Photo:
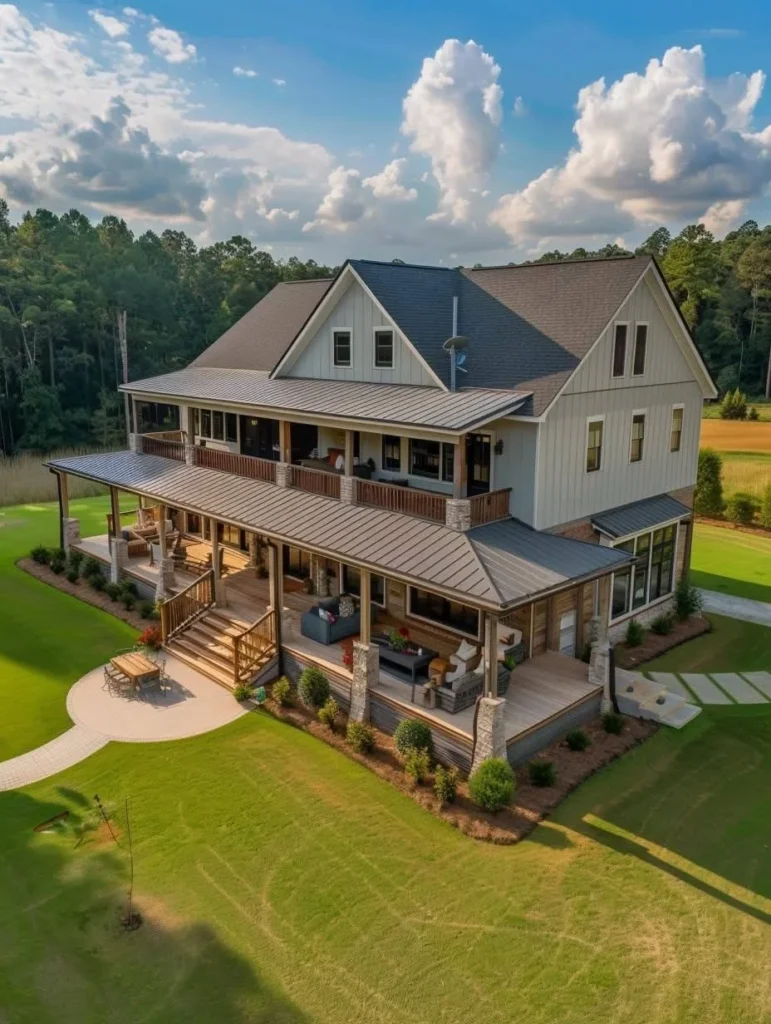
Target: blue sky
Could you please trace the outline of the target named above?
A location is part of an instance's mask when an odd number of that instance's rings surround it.
[[[150,8],[51,3],[0,7],[0,79],[6,107],[0,126],[0,187],[16,213],[32,204],[63,210],[75,205],[94,217],[117,210],[138,230],[181,226],[204,244],[239,231],[280,257],[293,253],[333,263],[349,255],[448,263],[518,259],[547,248],[600,244],[610,238],[634,245],[660,222],[674,230],[701,218],[720,235],[749,216],[768,220],[771,164],[771,105],[764,78],[771,51],[771,11],[748,3],[627,6],[596,1],[578,15],[576,4],[444,3],[220,4],[163,0]]]

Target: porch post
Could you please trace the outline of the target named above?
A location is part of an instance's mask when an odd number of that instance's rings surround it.
[[[281,650],[283,626],[282,616],[283,608],[283,543],[268,543],[269,596],[270,607],[275,613],[275,634],[279,663],[279,671],[281,671],[282,663],[282,655]]]
[[[506,700],[497,696],[497,617],[485,612],[484,647],[484,695],[479,700],[477,706],[472,758],[472,772],[484,761],[491,758],[506,759],[507,754],[504,715]]]
[[[351,430],[345,430],[344,472],[345,476],[350,477],[353,475],[354,443],[354,432]]]
[[[498,652],[497,637],[497,619],[486,612],[484,626],[484,696],[489,697],[497,697],[497,681],[498,667],[497,656]]]
[[[467,469],[466,446],[466,435],[464,434],[459,436],[454,446],[453,477],[453,498],[465,498],[467,495]]]
[[[127,548],[127,541],[122,539],[120,528],[120,512],[119,489],[111,485],[110,492],[112,523],[112,534],[110,542],[111,561],[110,576],[112,582],[118,583],[120,579],[120,569],[126,563],[128,555]]]
[[[291,463],[291,425],[289,421],[280,418],[279,423],[279,437],[280,461],[284,463]]]
[[[598,603],[597,614],[592,622],[592,639],[589,670],[589,682],[602,688],[601,711],[605,713],[613,709],[610,693],[610,643],[608,634],[611,594],[610,587],[611,575],[606,575],[598,580]]]
[[[222,578],[220,560],[220,547],[218,537],[218,523],[216,519],[212,517],[209,521],[210,529],[210,536],[213,576],[214,592],[215,603],[221,607],[225,607],[227,603],[224,582]]]
[[[166,527],[167,511],[167,506],[161,502],[158,507],[158,527],[160,554],[160,560],[158,568],[159,575],[156,590],[156,598],[159,602],[165,599],[174,585],[174,561],[168,554]]]
[[[68,487],[68,475],[64,473],[57,473],[60,508],[60,545],[67,553],[73,544],[77,544],[80,540],[80,524],[78,518],[70,518]]]
[[[351,698],[349,718],[354,721],[368,721],[370,714],[370,688],[379,679],[379,647],[371,642],[371,579],[369,570],[361,568],[360,573],[360,636],[353,644],[353,674],[351,686]]]

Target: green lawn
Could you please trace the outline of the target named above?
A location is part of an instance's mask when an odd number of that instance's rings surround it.
[[[67,690],[84,673],[105,660],[110,653],[133,642],[135,631],[108,615],[31,578],[14,565],[38,543],[59,546],[58,506],[44,504],[0,508],[0,761],[27,751],[55,737],[71,725],[65,706]],[[105,517],[109,503],[108,498],[92,498],[71,502],[71,514],[80,518],[83,535],[105,532]]]
[[[771,602],[771,536],[767,537],[699,523],[695,528],[691,567],[691,580],[696,586],[742,597]]]
[[[737,672],[767,670],[771,669],[771,629],[752,623],[709,613],[708,617],[713,625],[713,631],[686,643],[643,665],[643,671],[690,672]]]
[[[285,1024],[409,1024],[487,1022],[545,1024],[763,1024],[771,1006],[767,966],[771,957],[771,819],[771,706],[708,709],[682,732],[661,729],[651,740],[582,785],[530,839],[513,848],[471,841],[323,743],[257,711],[212,734],[174,743],[111,745],[54,779],[0,797],[0,1020],[13,1024]],[[0,533],[5,553],[1,612],[13,611],[18,647],[41,616],[47,628],[89,639],[64,645],[67,658],[97,665],[119,624],[39,584],[19,606],[8,539],[27,531],[20,554],[54,527],[49,512],[15,513],[29,522]],[[87,813],[95,792],[116,809],[122,847],[92,833],[81,843],[71,829],[36,834],[34,826],[67,809],[75,821]],[[138,933],[124,934],[117,923],[129,878],[123,806],[130,799],[137,902],[147,921]],[[50,690],[61,698],[67,675],[52,644],[48,657],[26,654],[27,689]],[[721,619],[714,634],[686,646],[693,665],[706,644],[749,649],[748,632],[732,638]],[[17,671],[20,659],[3,631],[3,693],[6,665]],[[21,733],[35,731],[7,700]],[[58,625],[81,613],[78,627]]]
[[[580,788],[531,839],[512,849],[474,843],[432,817],[378,779],[313,738],[256,712],[209,736],[172,744],[112,745],[61,777],[0,798],[0,958],[0,1004],[12,1024],[132,1022],[334,1022],[496,1021],[651,1024],[758,1024],[767,1019],[769,992],[765,979],[771,950],[771,819],[766,802],[771,780],[771,715],[733,707],[720,714],[705,713],[683,733],[666,731]],[[128,870],[125,851],[92,840],[76,848],[72,835],[36,835],[33,826],[65,808],[77,814],[95,791],[119,807],[130,796],[138,902],[150,921],[136,935],[123,935],[116,922]]]

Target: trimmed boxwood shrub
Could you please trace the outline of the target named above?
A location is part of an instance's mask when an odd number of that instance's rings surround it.
[[[57,556],[53,556],[49,564],[51,571],[58,575],[63,572],[65,568],[65,561]]]
[[[333,732],[339,712],[339,707],[335,698],[330,696],[321,708],[317,712],[318,719]]]
[[[590,738],[584,730],[577,728],[570,731],[566,736],[565,740],[566,744],[571,751],[580,752],[586,750],[591,744]]]
[[[608,711],[602,717],[602,721],[603,727],[608,734],[616,735],[620,734],[623,728],[623,720],[620,714],[613,711]]]
[[[540,787],[548,787],[553,786],[556,780],[556,770],[553,762],[544,760],[536,760],[529,763],[528,770],[529,778],[532,785]]]
[[[442,804],[451,803],[455,801],[459,779],[459,770],[454,766],[447,768],[439,764],[435,769],[434,790],[435,794]]]
[[[97,575],[102,576],[102,565],[97,559],[92,556],[89,556],[85,558],[82,568],[82,575],[89,578]]]
[[[66,573],[66,579],[72,584],[77,584],[79,577],[77,570],[73,568],[69,568]]]
[[[281,706],[287,706],[291,701],[291,695],[292,687],[290,681],[286,676],[282,676],[273,683],[271,690],[271,697]]]
[[[759,508],[759,503],[754,495],[744,492],[737,492],[732,494],[727,503],[725,513],[727,519],[733,522],[744,524],[748,524],[752,522]]]
[[[370,726],[365,723],[357,721],[349,721],[347,728],[347,741],[354,751],[361,754],[369,754],[374,750],[375,744],[375,736],[374,731]]]
[[[99,592],[104,590],[106,583],[103,576],[100,572],[87,577],[86,577],[90,586],[96,591]]]
[[[645,629],[642,624],[635,619],[630,619],[628,623],[625,635],[625,645],[629,648],[638,646],[643,642],[645,635]]]
[[[426,749],[418,748],[412,748],[407,751],[404,762],[404,771],[414,784],[418,785],[423,781],[430,771],[431,763],[430,755]]]
[[[38,545],[31,550],[30,556],[34,562],[42,565],[50,563],[50,553],[49,549],[42,545]]]
[[[303,670],[299,678],[298,691],[304,704],[311,707],[320,708],[326,703],[330,696],[330,684],[325,674],[315,666],[309,666]]]
[[[394,742],[399,753],[405,758],[410,750],[426,750],[429,756],[433,756],[433,738],[429,727],[423,722],[413,719],[404,719],[398,725],[394,733]]]
[[[142,619],[151,619],[155,617],[155,603],[150,600],[144,600],[140,602],[138,610]]]
[[[77,572],[79,571],[84,558],[83,552],[73,548],[68,552],[68,562],[70,567]]]
[[[117,583],[111,581],[104,584],[103,590],[111,600],[116,601],[120,599],[122,591],[121,586]]]
[[[511,803],[515,789],[515,779],[513,771],[508,762],[501,758],[491,758],[482,762],[469,779],[469,790],[473,800],[485,810],[495,813]]]

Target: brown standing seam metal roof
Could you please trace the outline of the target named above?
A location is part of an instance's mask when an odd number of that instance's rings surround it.
[[[270,371],[280,359],[332,283],[332,279],[314,279],[314,280],[279,283],[258,303],[190,364],[195,367],[213,367]]]
[[[158,377],[128,383],[121,390],[204,401],[234,403],[289,412],[296,412],[454,431],[462,431],[517,410],[526,401],[527,395],[515,391],[476,389],[446,392],[439,388],[297,378],[270,378],[266,372],[253,370],[227,370],[192,366]]]
[[[442,588],[476,604],[494,608],[520,603],[540,592],[558,589],[575,578],[599,575],[631,557],[609,549],[534,531],[512,519],[463,533],[443,525],[384,510],[348,504],[333,499],[158,457],[124,451],[50,460],[50,466],[208,515],[301,547],[306,546],[332,558],[364,565],[375,571],[407,578],[427,588]]]

